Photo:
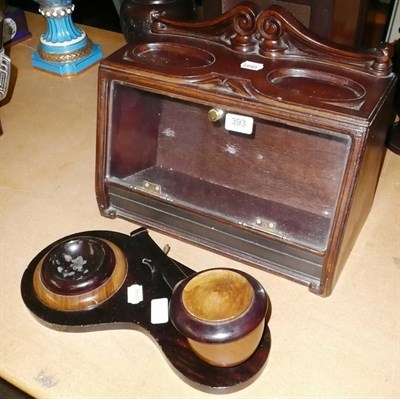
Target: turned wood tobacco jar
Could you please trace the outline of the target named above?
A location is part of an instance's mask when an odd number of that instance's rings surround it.
[[[264,330],[265,320],[268,304],[267,296],[261,284],[251,276],[241,271],[229,269],[210,269],[194,275],[184,280],[175,287],[170,304],[170,315],[172,323],[187,339],[192,349],[201,359],[215,366],[232,367],[244,362],[252,355],[258,346]]]

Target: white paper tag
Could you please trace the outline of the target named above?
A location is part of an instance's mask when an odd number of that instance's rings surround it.
[[[258,71],[262,69],[263,69],[264,65],[260,63],[249,61],[244,61],[246,62],[242,62],[240,66],[241,66],[242,69],[252,70],[254,71]]]
[[[157,298],[151,300],[151,323],[154,324],[162,324],[167,323],[169,319],[168,310],[168,299],[166,298]]]
[[[225,129],[230,131],[237,132],[249,135],[252,134],[254,121],[252,117],[249,117],[236,114],[227,113],[225,117]]]
[[[129,304],[137,304],[143,301],[143,289],[142,285],[135,284],[128,287],[127,294],[128,298],[127,299]]]

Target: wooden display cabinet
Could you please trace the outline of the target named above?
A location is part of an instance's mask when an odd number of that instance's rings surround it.
[[[396,78],[391,71],[391,46],[358,53],[341,50],[328,42],[321,41],[281,7],[273,6],[259,13],[254,3],[246,2],[212,21],[192,23],[167,21],[153,14],[152,34],[144,40],[130,43],[101,62],[99,73],[96,190],[99,208],[103,216],[124,218],[162,231],[306,285],[314,293],[325,296],[330,294],[371,207],[385,152],[385,137],[394,117],[392,98]]]

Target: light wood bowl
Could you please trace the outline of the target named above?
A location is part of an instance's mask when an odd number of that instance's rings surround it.
[[[170,315],[172,323],[188,340],[189,345],[198,356],[209,364],[222,367],[232,367],[244,362],[252,355],[259,345],[264,329],[268,303],[267,295],[260,283],[248,274],[237,270],[220,268],[207,270],[196,274],[184,280],[175,287],[170,304]]]

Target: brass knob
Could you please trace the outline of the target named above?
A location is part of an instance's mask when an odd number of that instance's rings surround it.
[[[210,122],[216,122],[221,119],[224,115],[224,111],[221,109],[217,108],[213,108],[209,110],[207,116]]]

